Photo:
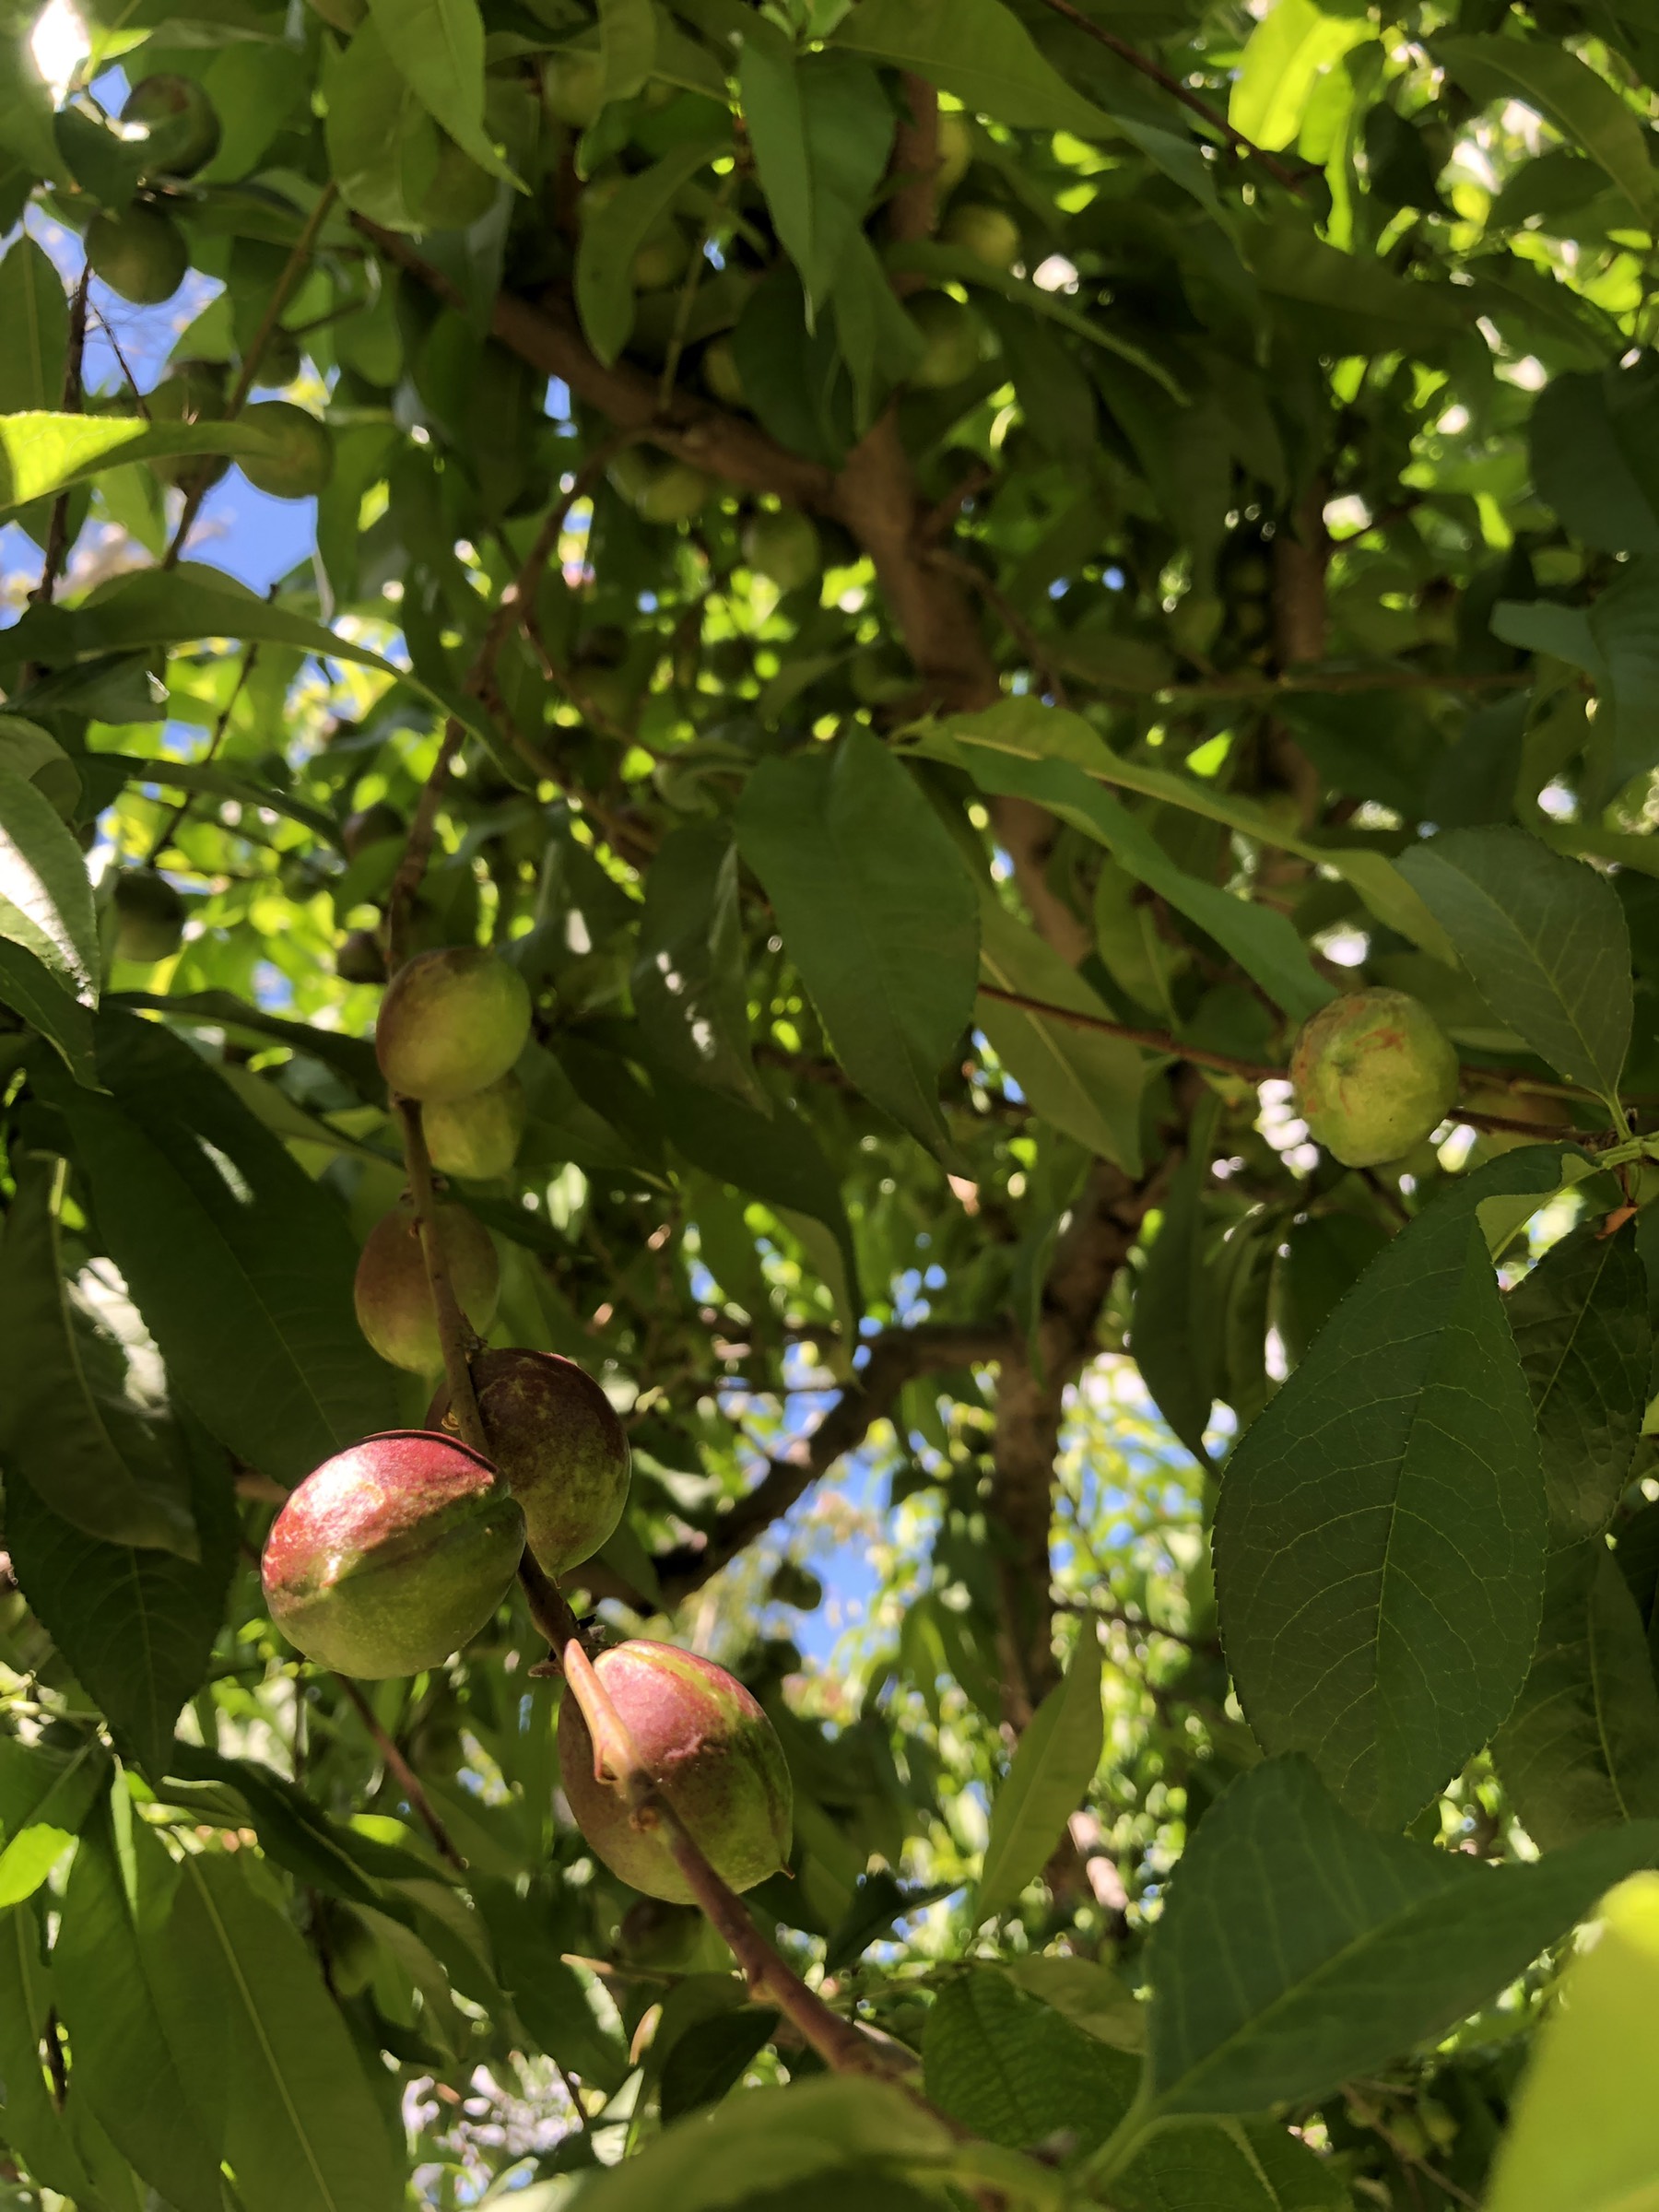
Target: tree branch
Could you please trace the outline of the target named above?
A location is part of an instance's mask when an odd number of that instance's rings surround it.
[[[418,1818],[422,1820],[441,1855],[457,1871],[465,1872],[467,1865],[400,1747],[379,1721],[364,1693],[353,1679],[336,1672],[333,1678],[346,1695]]]

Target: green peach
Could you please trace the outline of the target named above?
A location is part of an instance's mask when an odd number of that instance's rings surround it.
[[[1002,207],[966,201],[951,208],[940,229],[942,241],[960,247],[994,269],[1006,272],[1019,256],[1021,240],[1018,223]]]
[[[427,1102],[456,1100],[495,1082],[515,1064],[529,1036],[531,1013],[529,991],[519,971],[477,946],[424,951],[406,961],[391,981],[375,1028],[380,1067],[393,1093]]]
[[[1428,1009],[1406,993],[1378,987],[1335,997],[1303,1024],[1291,1053],[1290,1074],[1298,1110],[1316,1141],[1345,1165],[1362,1168],[1397,1160],[1430,1134],[1455,1100],[1460,1073],[1455,1051]]]
[[[978,366],[984,349],[984,327],[971,309],[947,293],[924,291],[910,303],[908,312],[924,344],[921,357],[911,373],[912,384],[925,390],[943,390],[964,381]]]
[[[176,74],[153,74],[134,86],[120,113],[123,124],[143,124],[147,134],[146,173],[182,178],[192,176],[212,160],[221,143],[221,126],[215,106],[204,88],[194,79]]]
[[[546,1572],[556,1577],[593,1557],[619,1524],[629,1489],[630,1456],[626,1432],[600,1385],[576,1363],[557,1355],[516,1347],[479,1352],[471,1363],[473,1379],[490,1456],[524,1507],[530,1549]],[[429,1423],[441,1426],[449,1407],[449,1392],[443,1384],[429,1409]]]
[[[728,1886],[742,1892],[785,1865],[792,1835],[792,1787],[781,1744],[764,1712],[742,1684],[722,1668],[675,1646],[635,1639],[598,1655],[594,1669],[644,1766],[697,1845]],[[578,1828],[599,1858],[620,1878],[646,1894],[676,1904],[696,1901],[660,1830],[636,1823],[619,1789],[595,1777],[594,1742],[576,1698],[567,1689],[559,1712],[558,1740],[562,1786]]]
[[[373,1349],[392,1364],[419,1374],[434,1374],[442,1367],[442,1349],[419,1236],[411,1209],[399,1205],[378,1222],[362,1247],[353,1286],[358,1325]],[[437,1211],[438,1232],[458,1304],[475,1330],[481,1332],[493,1317],[500,1287],[500,1262],[488,1230],[462,1206],[442,1205]]]
[[[325,488],[333,475],[334,453],[331,436],[325,425],[308,410],[286,400],[260,402],[244,408],[241,418],[248,426],[274,434],[278,449],[270,455],[241,454],[239,464],[249,483],[266,495],[283,499],[300,500],[317,496]]]
[[[500,1603],[514,1575],[524,1545],[523,1512],[488,1463],[457,1441],[425,1431],[395,1431],[371,1437],[328,1460],[299,1485],[277,1515],[262,1555],[262,1581],[273,1621],[305,1655],[347,1675],[373,1679],[412,1674],[439,1665],[483,1627]]]
[[[817,528],[809,517],[793,509],[759,512],[746,524],[742,539],[743,554],[753,571],[772,582],[780,592],[786,593],[801,588],[822,572],[822,550]]]
[[[511,1070],[493,1084],[456,1100],[431,1103],[422,1109],[423,1126],[432,1164],[442,1173],[477,1181],[505,1176],[513,1164],[527,1120],[527,1101],[524,1085]]]
[[[144,964],[153,964],[171,958],[180,948],[186,909],[182,896],[167,879],[152,868],[124,870],[116,877],[112,895],[116,918],[114,950],[118,958]]]
[[[124,300],[138,305],[155,305],[173,297],[190,266],[188,250],[182,232],[170,218],[158,209],[137,201],[123,214],[95,214],[86,231],[86,258],[92,271]]]

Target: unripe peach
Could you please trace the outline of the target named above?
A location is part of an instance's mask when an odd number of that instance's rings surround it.
[[[373,1678],[408,1675],[438,1665],[481,1630],[500,1604],[516,1571],[524,1541],[522,1511],[488,1464],[458,1441],[413,1430],[373,1436],[324,1462],[288,1498],[272,1527],[262,1559],[262,1581],[273,1621],[305,1655],[347,1675]]]
[[[529,1035],[531,1009],[528,989],[520,972],[481,947],[463,947],[424,952],[408,960],[395,974],[382,1002],[376,1030],[376,1048],[382,1072],[394,1093],[429,1102],[460,1099],[500,1079],[516,1062]]]
[[[511,1071],[493,1084],[456,1100],[433,1103],[422,1109],[423,1124],[432,1164],[443,1173],[471,1180],[493,1179],[507,1174],[515,1159],[527,1120],[527,1100],[522,1080]]]
[[[937,124],[937,191],[941,198],[947,196],[961,182],[972,161],[974,151],[972,128],[966,114],[954,111],[944,111],[939,113]]]
[[[556,1577],[594,1556],[618,1525],[628,1494],[630,1457],[626,1432],[600,1385],[576,1363],[557,1355],[518,1347],[480,1352],[472,1362],[472,1375],[490,1456],[524,1511],[529,1547],[546,1572]],[[433,1401],[427,1418],[436,1428],[448,1412],[449,1392],[444,1384]]]
[[[144,126],[147,136],[144,174],[189,178],[213,159],[221,143],[221,124],[213,101],[200,83],[180,75],[163,73],[147,76],[133,88],[120,112],[123,124]]]
[[[190,266],[188,249],[182,233],[165,213],[142,202],[136,202],[118,216],[101,212],[94,216],[86,232],[86,258],[90,268],[120,297],[134,304],[154,305],[173,297]]]
[[[1374,1166],[1397,1159],[1430,1135],[1455,1100],[1460,1071],[1454,1049],[1424,1005],[1403,992],[1378,987],[1335,997],[1303,1024],[1291,1053],[1290,1074],[1299,1112],[1317,1142],[1347,1167]]]
[[[389,1362],[417,1373],[432,1374],[442,1367],[442,1348],[418,1231],[412,1211],[401,1205],[381,1218],[365,1242],[357,1267],[354,1294],[358,1323],[371,1347]],[[438,1233],[457,1301],[473,1329],[481,1332],[492,1319],[499,1293],[500,1262],[488,1230],[462,1206],[443,1206],[437,1209]]]
[[[379,938],[373,931],[359,928],[347,934],[336,952],[335,961],[335,972],[340,980],[352,983],[376,985],[384,983],[387,977],[385,959]]]
[[[272,498],[303,500],[320,495],[332,478],[335,453],[329,429],[309,410],[286,400],[258,402],[243,409],[242,421],[272,435],[276,450],[269,454],[243,453],[239,457],[243,475],[251,485]]]
[[[911,374],[911,383],[924,390],[947,389],[970,376],[979,365],[985,347],[986,330],[973,310],[947,293],[924,291],[911,301],[907,311],[923,342],[922,353]]]
[[[114,947],[117,957],[143,964],[153,964],[171,958],[180,948],[186,907],[181,895],[167,878],[152,868],[126,869],[117,876],[112,893],[116,920]]]
[[[786,1864],[792,1831],[792,1785],[780,1742],[761,1707],[735,1678],[713,1664],[668,1644],[635,1639],[598,1656],[594,1668],[639,1757],[700,1850],[729,1886],[740,1891],[753,1887]],[[613,1873],[642,1892],[677,1904],[696,1901],[660,1829],[636,1823],[621,1790],[596,1778],[593,1740],[577,1700],[567,1688],[559,1713],[558,1741],[563,1790],[584,1839]]]
[[[823,565],[821,546],[817,528],[809,517],[793,509],[758,513],[747,524],[742,535],[743,553],[753,571],[769,579],[782,594],[795,591],[819,575]]]
[[[1020,253],[1020,226],[1006,210],[991,205],[965,202],[952,207],[939,232],[945,243],[959,246],[991,267],[1004,272],[1010,268]]]

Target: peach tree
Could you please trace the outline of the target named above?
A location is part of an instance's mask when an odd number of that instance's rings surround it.
[[[1657,48],[1642,8],[1215,0],[51,0],[0,30],[0,2205],[26,2212],[373,2212],[441,2207],[1217,2212],[1634,2212],[1659,2189],[1659,1410],[1652,1376],[1659,1238],[1659,390],[1652,350]]]

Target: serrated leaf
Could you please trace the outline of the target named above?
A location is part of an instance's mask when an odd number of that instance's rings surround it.
[[[1139,2156],[1111,2183],[1112,2203],[1123,2212],[1351,2212],[1355,2202],[1336,2160],[1321,2158],[1302,2140],[1274,2121],[1230,2118],[1167,2124],[1158,2129]]]
[[[673,830],[660,846],[646,877],[645,900],[631,981],[636,1013],[645,1040],[676,1074],[729,1094],[765,1113],[771,1101],[756,1077],[751,1057],[736,854],[728,838],[711,825],[690,824]]]
[[[979,1966],[947,1983],[928,2013],[924,2049],[925,2090],[930,2101],[979,2135],[1009,2148],[1031,2148],[1059,2135],[1072,2139],[1079,2149],[1095,2149],[1110,2136],[1134,2098],[1140,2074],[1139,2060],[1092,2037],[994,1968]]]
[[[1624,1884],[1606,1900],[1594,1946],[1572,1961],[1537,2037],[1492,2174],[1487,2212],[1650,2212],[1659,2164],[1659,2103],[1650,2094],[1653,2023],[1659,2002],[1659,1876],[1644,1872]]]
[[[979,1025],[1035,1112],[1059,1131],[1133,1173],[1138,1171],[1140,1154],[1140,1100],[1147,1065],[1138,1049],[1123,1040],[1072,1025],[1025,1006],[1013,1006],[981,993],[975,1015]],[[981,981],[1041,1006],[1058,1006],[1110,1022],[1112,1012],[1065,960],[1006,909],[990,886],[981,886]]]
[[[1593,868],[1554,852],[1519,828],[1493,827],[1445,832],[1406,853],[1399,867],[1442,925],[1488,1008],[1568,1080],[1606,1096],[1615,1093],[1630,1041],[1632,1010],[1629,935],[1620,902],[1610,884]]]
[[[852,727],[834,747],[763,761],[747,785],[735,816],[738,849],[767,891],[791,959],[816,1003],[838,1058],[867,1097],[930,1147],[948,1142],[937,1095],[940,1071],[973,1016],[978,930],[974,886],[954,842],[909,773],[869,731]]]
[[[96,477],[104,468],[144,460],[190,454],[277,454],[281,449],[272,433],[251,422],[151,423],[139,417],[92,416],[29,411],[0,416],[0,510],[18,507]]]
[[[994,1799],[973,1911],[976,1921],[987,1920],[1007,1910],[1047,1863],[1065,1834],[1070,1817],[1083,1804],[1100,1762],[1103,1739],[1100,1646],[1093,1623],[1084,1621],[1064,1678],[1048,1692],[1020,1738],[1012,1765]]]
[[[32,1610],[83,1687],[108,1718],[117,1741],[152,1774],[162,1772],[178,1712],[205,1677],[235,1561],[239,1531],[229,1470],[206,1438],[186,1432],[175,1441],[164,1431],[159,1445],[176,1455],[190,1484],[189,1500],[201,1555],[199,1560],[96,1540],[49,1510],[28,1483],[15,1486],[7,1497],[7,1539],[18,1581]]]
[[[1341,1811],[1302,1758],[1272,1758],[1233,1783],[1204,1819],[1177,1868],[1148,1954],[1154,1993],[1149,2030],[1151,2117],[1166,2113],[1250,2112],[1281,2101],[1316,2098],[1344,2079],[1375,2071],[1484,2003],[1593,1906],[1606,1888],[1659,1852],[1659,1823],[1598,1835],[1535,1863],[1487,1866],[1452,1851],[1367,1830]]]
[[[1547,1532],[1545,1490],[1530,1399],[1477,1212],[1491,1197],[1555,1187],[1557,1159],[1547,1147],[1527,1147],[1468,1176],[1430,1205],[1370,1265],[1231,1456],[1223,1480],[1214,1542],[1222,1634],[1247,1719],[1266,1750],[1305,1752],[1347,1810],[1382,1828],[1404,1826],[1487,1739],[1509,1710],[1526,1674],[1539,1617]]]
[[[1551,1248],[1506,1299],[1506,1311],[1534,1403],[1547,1489],[1552,1546],[1570,1546],[1606,1529],[1626,1485],[1645,1407],[1653,1346],[1646,1302],[1645,1276],[1632,1224],[1608,1237],[1594,1219],[1584,1222]]]
[[[73,836],[49,801],[34,784],[7,771],[0,770],[0,935],[28,951],[76,999],[90,1005],[95,999],[99,960],[97,929],[85,861]]]
[[[1589,1832],[1635,1819],[1659,1818],[1659,1692],[1642,1620],[1615,1556],[1596,1535],[1551,1558],[1537,1648],[1521,1696],[1493,1744],[1500,1773],[1520,1819],[1541,1850],[1551,1851]]]
[[[100,1228],[178,1384],[206,1425],[248,1465],[290,1483],[363,1433],[397,1425],[391,1373],[369,1350],[355,1324],[351,1294],[358,1253],[342,1210],[199,1058],[159,1026],[110,1008],[98,1018],[99,1070],[110,1097],[75,1090],[42,1064],[41,1087],[68,1120]]]

